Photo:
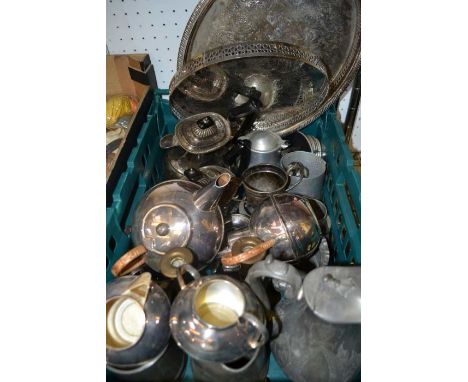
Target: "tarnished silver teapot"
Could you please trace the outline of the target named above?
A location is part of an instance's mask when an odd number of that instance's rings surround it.
[[[127,273],[129,266],[135,265],[139,257],[144,257],[147,251],[151,256],[163,256],[172,249],[184,247],[190,250],[193,255],[193,264],[196,268],[201,269],[210,263],[216,255],[222,244],[224,233],[224,225],[222,213],[218,205],[230,183],[232,176],[228,173],[223,173],[203,187],[193,182],[182,180],[172,180],[163,182],[150,189],[142,198],[135,212],[132,227],[132,238],[136,247],[120,258],[113,266],[112,273],[116,275]]]
[[[242,253],[234,255],[230,253],[225,254],[221,260],[224,266],[230,266],[244,262],[257,256],[267,250],[276,258],[288,262],[295,262],[313,255],[316,251],[321,241],[322,231],[320,223],[314,210],[311,206],[310,201],[299,196],[285,193],[271,195],[256,208],[250,219],[250,228],[237,233],[235,237],[254,236],[262,240],[261,244]]]
[[[264,277],[272,278],[276,285],[282,286],[284,296],[275,308],[276,326],[271,343],[271,349],[276,360],[288,377],[295,382],[319,382],[351,381],[360,370],[360,337],[361,333],[360,322],[361,303],[360,294],[360,267],[320,267],[309,272],[303,282],[298,271],[291,265],[268,256],[266,260],[256,263],[250,268],[246,281],[268,310],[270,306],[270,302],[261,282]]]
[[[190,265],[185,264],[178,268],[178,279],[181,290],[172,304],[170,319],[170,326],[173,338],[176,342],[188,355],[197,360],[223,363],[232,362],[252,353],[252,351],[264,345],[269,337],[265,324],[265,314],[261,304],[248,285],[224,275],[214,275],[201,277],[197,270]],[[186,285],[182,275],[187,270],[195,280]]]

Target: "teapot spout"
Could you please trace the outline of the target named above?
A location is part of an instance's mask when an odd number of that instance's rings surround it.
[[[205,211],[211,211],[215,209],[218,205],[231,180],[231,175],[228,173],[223,173],[204,187],[194,193],[193,196],[194,205],[200,210]]]

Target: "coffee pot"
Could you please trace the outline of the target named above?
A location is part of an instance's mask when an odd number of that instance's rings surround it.
[[[269,255],[266,260],[256,263],[250,268],[246,280],[267,309],[270,309],[270,302],[261,281],[265,277],[272,278],[283,291],[283,297],[274,309],[275,322],[271,349],[276,360],[288,377],[295,382],[334,381],[351,381],[360,370],[360,336],[361,332],[360,323],[361,304],[360,291],[360,267],[348,267],[326,266],[315,269],[308,273],[303,281],[299,272],[290,264],[275,260]]]

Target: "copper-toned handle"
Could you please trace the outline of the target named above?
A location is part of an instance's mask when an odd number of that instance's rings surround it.
[[[130,250],[120,257],[117,261],[113,266],[111,271],[114,276],[117,277],[128,273],[140,266],[144,264],[145,260],[143,256],[144,256],[147,251],[143,245],[138,245],[138,246]],[[140,257],[142,257],[138,262],[133,265],[128,269],[125,268],[131,263]]]
[[[232,256],[232,253],[228,253],[221,258],[221,262],[225,265],[229,266],[239,264],[253,258],[258,256],[262,253],[271,248],[275,245],[277,239],[270,239],[252,248],[247,251],[235,256]]]

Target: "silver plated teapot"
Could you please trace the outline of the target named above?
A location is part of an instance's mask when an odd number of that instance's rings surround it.
[[[185,264],[178,268],[178,279],[181,290],[172,304],[170,319],[170,326],[173,337],[178,345],[191,357],[198,360],[225,363],[234,361],[243,357],[265,344],[268,339],[268,332],[265,326],[265,315],[262,305],[247,284],[223,275],[214,275],[201,277],[197,270],[190,265]],[[187,270],[195,280],[186,285],[182,275]]]
[[[144,195],[135,212],[132,228],[132,238],[135,245],[143,245],[147,251],[162,256],[173,248],[186,247],[193,253],[195,267],[201,269],[211,262],[219,250],[224,236],[224,225],[222,213],[218,205],[229,185],[232,176],[228,173],[223,173],[203,187],[193,182],[182,180],[172,180],[160,183],[151,189]],[[130,258],[122,260],[126,262],[135,260]]]

